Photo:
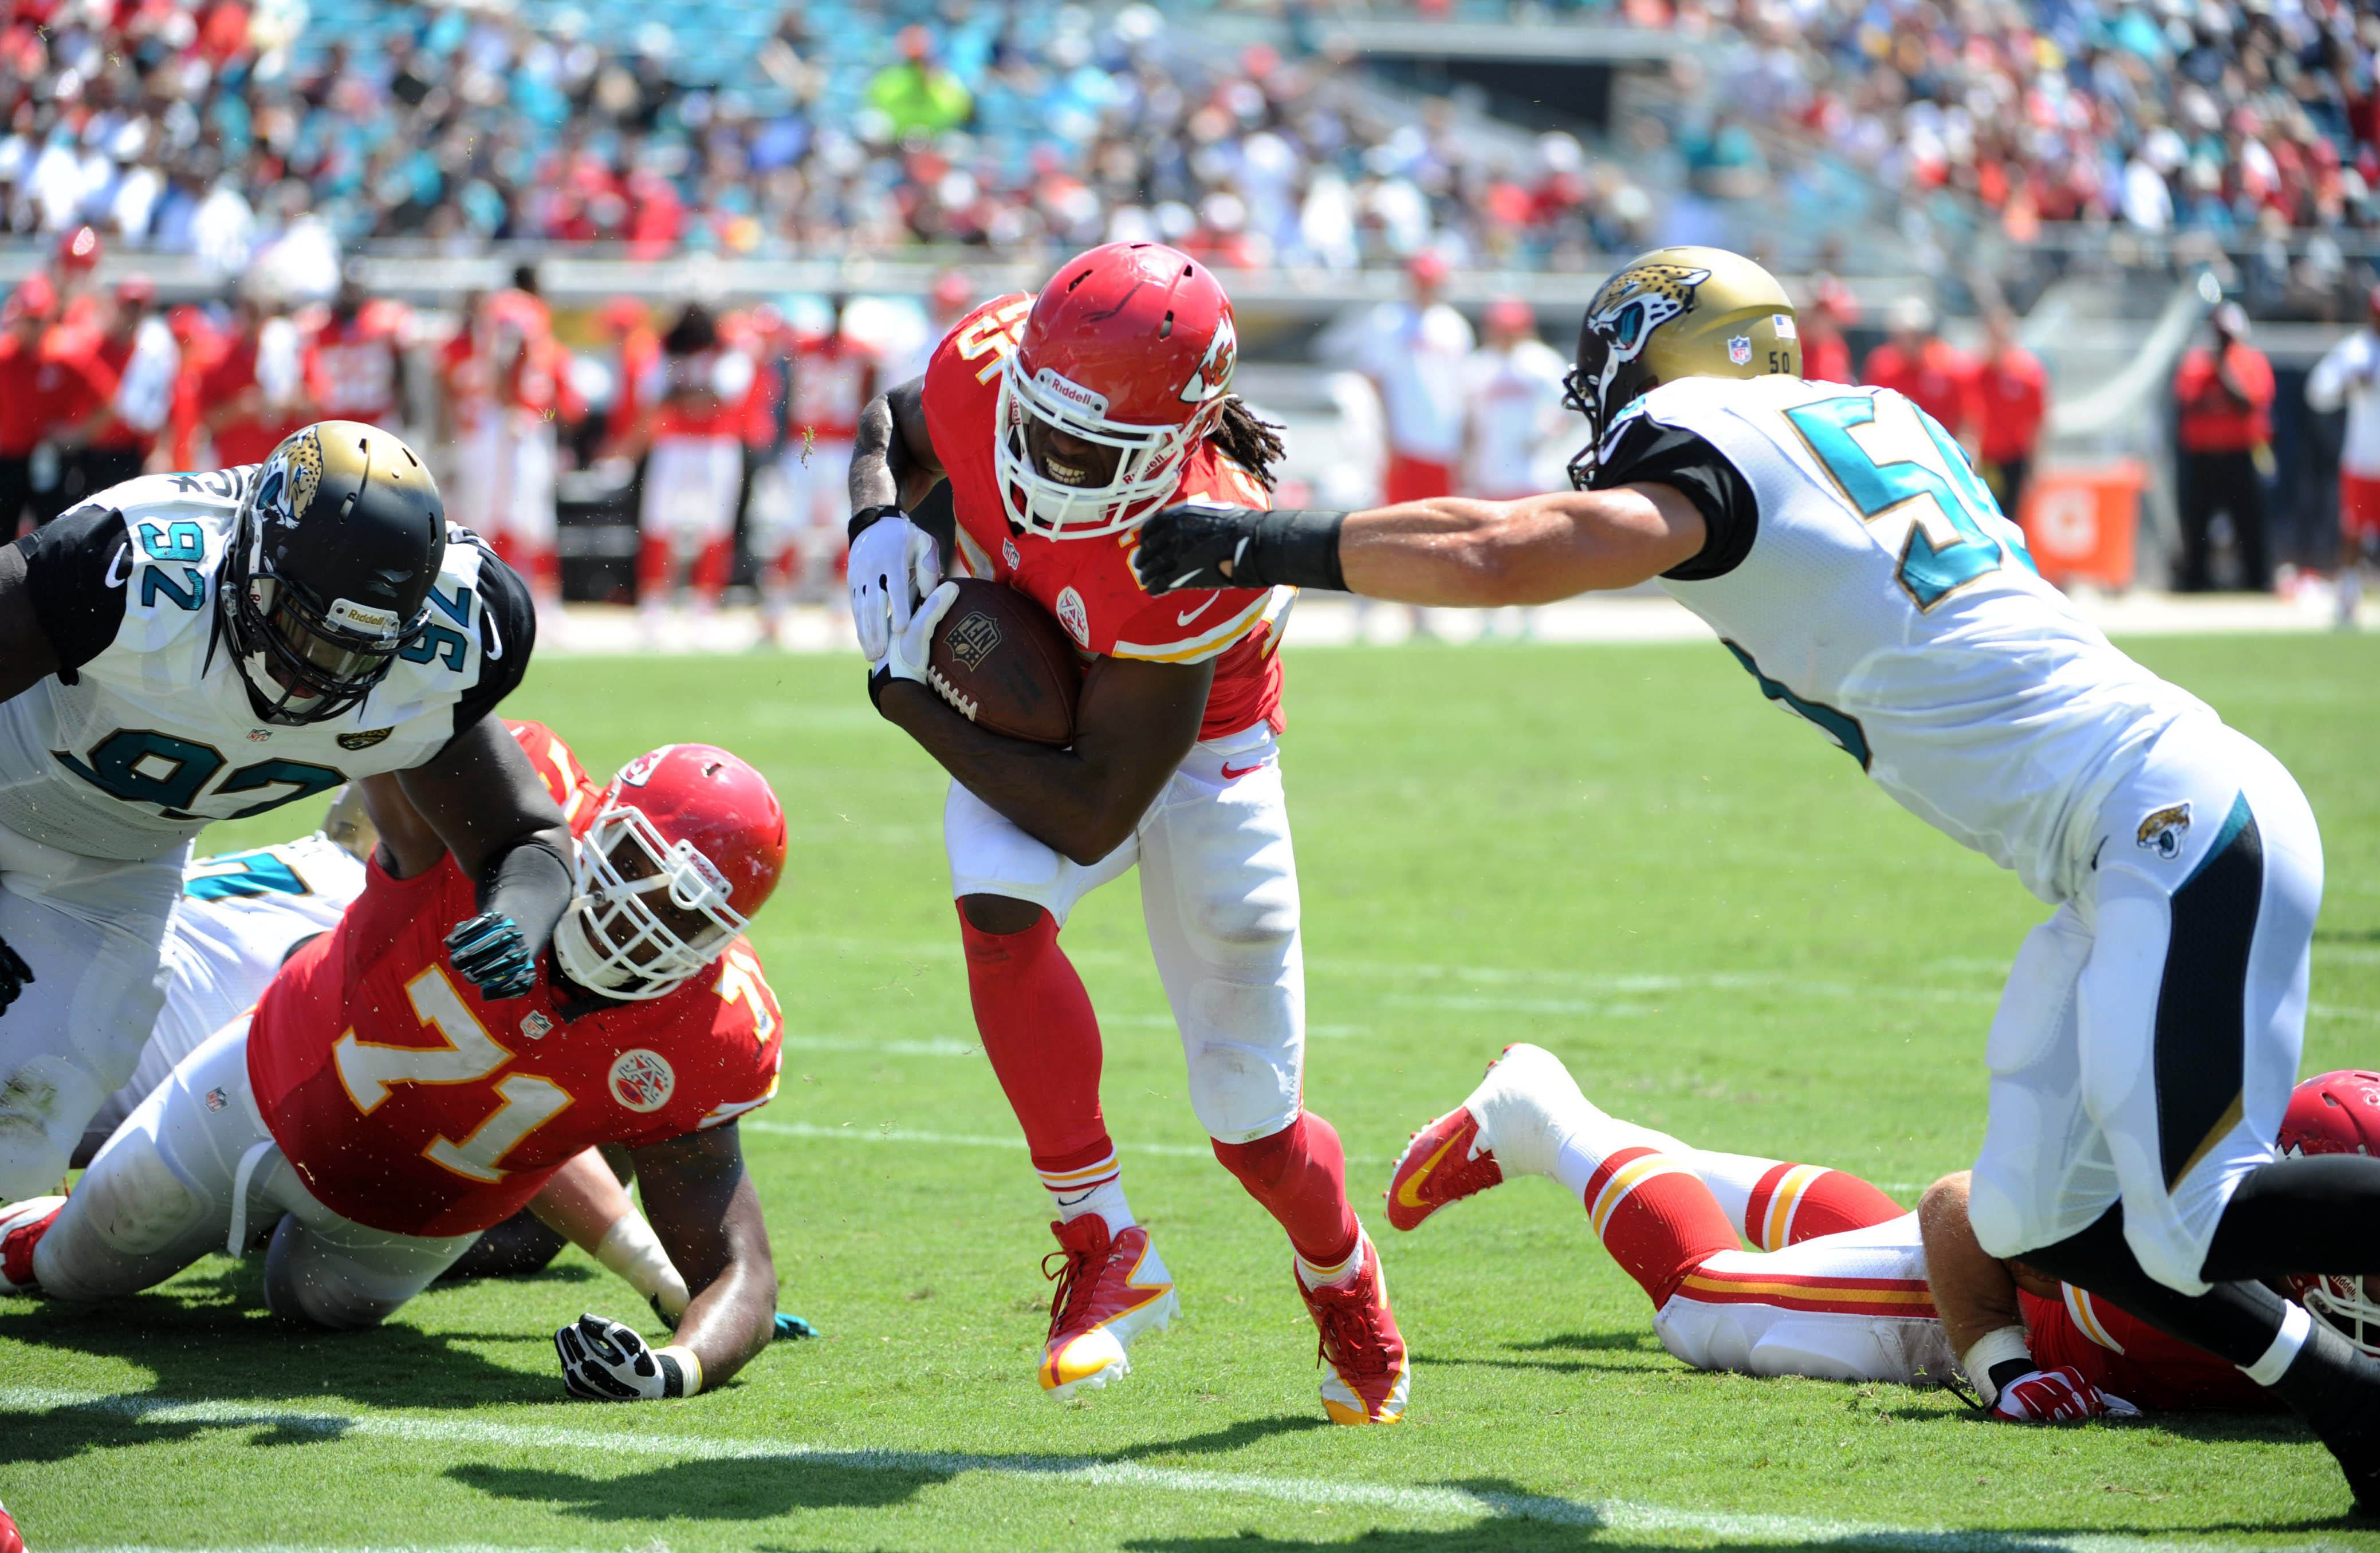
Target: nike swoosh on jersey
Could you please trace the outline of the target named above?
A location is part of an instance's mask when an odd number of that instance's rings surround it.
[[[111,560],[103,583],[107,588],[112,589],[124,587],[128,576],[128,541],[119,546]]]
[[[1185,626],[1189,625],[1214,604],[1221,595],[1218,592],[1210,595],[1207,601],[1195,610],[1180,613],[1177,617],[1177,625]]]

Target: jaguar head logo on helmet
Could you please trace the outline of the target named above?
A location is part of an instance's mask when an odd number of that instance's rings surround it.
[[[743,759],[710,745],[667,746],[629,762],[601,795],[597,814],[574,846],[575,899],[554,931],[556,962],[572,981],[608,999],[641,1002],[664,996],[716,961],[773,892],[783,870],[787,836],[783,809],[764,778]]]
[[[1606,437],[1625,407],[1655,386],[1684,377],[1709,376],[1742,379],[1772,374],[1799,375],[1801,360],[1793,305],[1779,283],[1758,263],[1723,249],[1686,246],[1653,250],[1624,265],[1596,292],[1583,319],[1575,364],[1565,379],[1566,403],[1589,419],[1590,440],[1570,467],[1573,486],[1587,489]]]
[[[220,594],[220,622],[261,721],[292,726],[327,721],[352,710],[385,676],[399,652],[427,626],[431,590],[443,564],[446,540],[443,505],[433,478],[407,444],[382,429],[356,422],[325,420],[301,429],[280,443],[255,473],[233,532]]]
[[[1052,538],[1075,539],[1114,534],[1135,527],[1172,494],[1187,460],[1221,415],[1237,354],[1231,303],[1210,271],[1174,249],[1149,243],[1117,243],[1093,249],[1068,261],[1038,294],[1026,321],[1018,346],[1003,367],[997,411],[995,463],[1008,516],[1020,527]]]

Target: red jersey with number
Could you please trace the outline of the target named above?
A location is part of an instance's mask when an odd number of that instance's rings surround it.
[[[340,1215],[387,1232],[438,1238],[481,1231],[516,1213],[569,1158],[600,1143],[640,1147],[732,1121],[773,1097],[780,1062],[781,1015],[749,942],[737,938],[716,964],[664,997],[646,1002],[608,1002],[555,984],[549,954],[530,995],[492,1003],[451,968],[442,940],[477,910],[474,887],[449,855],[420,875],[398,880],[373,860],[362,892],[337,927],[292,956],[259,1001],[249,1033],[249,1063],[255,1099],[276,1143],[318,1198]],[[595,789],[566,748],[540,724],[508,724],[559,801],[575,795],[574,831],[593,820]]]
[[[823,441],[849,441],[855,438],[860,413],[875,392],[876,362],[871,353],[839,334],[799,340],[791,357],[791,404],[788,433],[795,438],[807,433]]]
[[[1278,733],[1285,726],[1281,709],[1280,631],[1295,590],[1291,588],[1189,590],[1151,596],[1141,587],[1131,563],[1137,529],[1094,538],[1055,539],[1017,528],[1007,516],[995,460],[1000,377],[1035,298],[1014,293],[984,303],[966,315],[936,348],[924,377],[923,407],[933,446],[947,473],[960,532],[961,567],[967,575],[1004,582],[1040,603],[1086,653],[1169,662],[1216,662],[1200,738],[1227,737],[1264,722]],[[1269,509],[1270,495],[1257,479],[1208,442],[1193,451],[1171,500]]]
[[[2250,1380],[2238,1367],[2164,1332],[2082,1290],[2063,1285],[2063,1301],[2046,1300],[2027,1292],[2020,1295],[2031,1352],[2042,1369],[2071,1365],[2097,1388],[2151,1411],[2268,1410],[2277,1405],[2272,1392]]]
[[[407,314],[402,304],[377,299],[364,305],[352,318],[329,320],[309,344],[304,366],[309,391],[323,417],[388,426],[398,417],[399,358]]]

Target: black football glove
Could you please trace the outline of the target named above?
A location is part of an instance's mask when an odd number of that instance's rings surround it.
[[[15,1002],[24,987],[36,979],[33,971],[15,950],[0,939],[0,1013]]]
[[[1280,584],[1344,589],[1337,545],[1345,513],[1291,509],[1271,511],[1192,503],[1165,506],[1142,525],[1133,560],[1141,586],[1152,593],[1189,588],[1261,588]],[[1220,568],[1227,562],[1232,569],[1227,577]]]
[[[529,951],[523,931],[509,915],[485,912],[458,925],[445,937],[444,943],[455,970],[475,986],[484,999],[501,1001],[525,996],[534,989],[537,977],[536,960]]]
[[[698,1377],[692,1385],[676,1351],[653,1351],[629,1326],[591,1314],[583,1314],[577,1323],[557,1329],[554,1340],[568,1393],[578,1399],[601,1401],[657,1400],[692,1395],[699,1387]]]

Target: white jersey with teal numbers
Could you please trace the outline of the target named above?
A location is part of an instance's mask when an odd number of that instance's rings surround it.
[[[102,1140],[199,1044],[253,1003],[296,946],[335,925],[364,887],[365,865],[323,835],[318,834],[250,851],[195,858],[184,866],[182,898],[176,904],[163,948],[168,980],[165,1002],[143,1047],[132,1077],[101,1110],[88,1127],[93,1142]]]
[[[2215,714],[2126,657],[2035,572],[2022,540],[1945,430],[1900,394],[1772,376],[1752,380],[1687,379],[1654,389],[1613,421],[1600,452],[1597,486],[1658,480],[1686,491],[1709,520],[1705,552],[1660,579],[1667,591],[1710,625],[1770,699],[1819,727],[1901,805],[1958,841],[2016,871],[2036,895],[2056,902],[2074,894],[2090,864],[2083,834],[2104,796],[2155,734],[2180,717]]]
[[[250,816],[363,776],[408,768],[427,760],[517,684],[534,643],[534,617],[522,584],[466,530],[451,526],[426,633],[401,654],[385,679],[355,707],[321,723],[270,725],[258,717],[218,611],[217,588],[240,502],[255,467],[202,474],[146,477],[112,488],[22,541],[35,611],[62,663],[59,673],[0,706],[0,825],[67,853],[117,860],[167,855],[212,820]]]

